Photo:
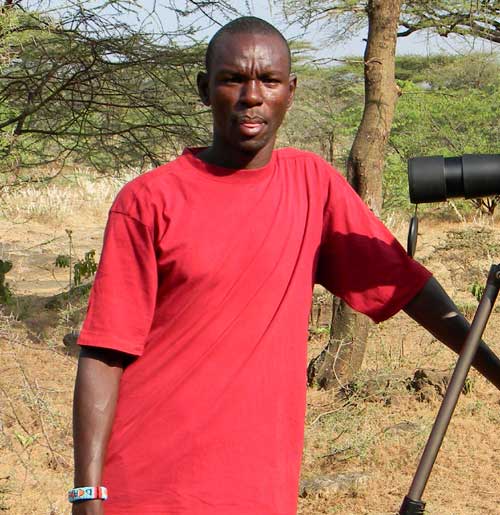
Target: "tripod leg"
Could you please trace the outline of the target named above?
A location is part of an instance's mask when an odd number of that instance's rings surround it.
[[[417,515],[424,512],[425,503],[422,502],[421,498],[447,429],[465,382],[467,375],[472,363],[488,320],[490,316],[500,288],[500,265],[493,265],[490,269],[485,290],[463,346],[444,398],[428,440],[409,491],[400,509],[399,515]]]

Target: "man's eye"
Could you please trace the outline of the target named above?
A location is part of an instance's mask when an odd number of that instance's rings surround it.
[[[280,82],[279,79],[272,77],[264,77],[260,80],[265,83],[268,84],[277,84]]]
[[[224,77],[222,80],[223,83],[240,83],[242,82],[242,78],[239,76],[227,76],[229,77]]]

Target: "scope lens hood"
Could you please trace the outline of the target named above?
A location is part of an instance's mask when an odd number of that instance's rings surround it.
[[[441,155],[431,157],[418,157],[409,159],[408,164],[408,174],[410,201],[415,204],[426,202],[440,202],[446,200],[446,185],[444,159]]]

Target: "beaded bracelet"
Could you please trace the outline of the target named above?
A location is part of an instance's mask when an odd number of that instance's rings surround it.
[[[80,487],[74,488],[68,491],[68,499],[70,503],[98,499],[105,501],[108,497],[107,487],[99,486],[101,487]]]

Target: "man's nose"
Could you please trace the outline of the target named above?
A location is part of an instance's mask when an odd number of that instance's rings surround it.
[[[240,101],[244,104],[249,106],[258,105],[262,104],[263,99],[262,96],[262,82],[255,80],[249,80],[243,84],[240,97]]]

